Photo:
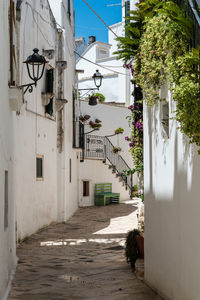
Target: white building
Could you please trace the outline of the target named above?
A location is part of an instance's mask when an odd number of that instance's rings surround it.
[[[200,299],[200,286],[199,282],[200,274],[200,242],[199,233],[200,221],[199,216],[200,206],[199,185],[200,171],[199,167],[200,163],[200,157],[197,152],[197,148],[194,144],[189,144],[187,137],[180,133],[177,122],[172,117],[174,116],[175,106],[170,93],[165,89],[160,90],[167,98],[169,106],[169,112],[166,111],[167,104],[160,103],[151,109],[144,108],[144,181],[145,203],[145,280],[160,293],[165,299],[180,300],[193,300]],[[162,122],[167,117],[169,121],[169,126],[163,126]]]
[[[117,56],[113,54],[117,49],[117,45],[116,36],[124,36],[124,17],[128,12],[130,8],[130,1],[126,1],[122,0],[122,21],[109,27],[113,30],[108,32],[108,43],[97,41],[95,37],[89,37],[89,45],[77,60],[76,66],[78,70],[84,70],[84,74],[79,74],[79,88],[93,88],[94,86],[93,78],[92,77],[97,68],[104,77],[103,83],[99,90],[106,98],[105,102],[112,102],[128,106],[132,103],[132,99],[131,95],[132,87],[130,82],[131,76],[130,71],[124,68],[123,65],[124,65],[123,61],[115,59]],[[94,62],[94,64],[89,63],[88,60]],[[78,49],[79,51],[80,44]],[[80,94],[83,95],[84,93]]]
[[[65,221],[77,210],[79,192],[77,188],[78,182],[79,150],[73,148],[73,108],[76,104],[75,63],[74,49],[75,45],[74,36],[74,24],[73,1],[64,0],[55,2],[46,0],[36,1],[21,1],[13,0],[9,3],[3,0],[0,4],[1,21],[0,34],[4,42],[0,45],[1,63],[1,89],[2,101],[0,135],[1,142],[0,169],[0,194],[0,218],[1,222],[0,235],[0,300],[6,293],[11,275],[16,263],[16,244],[39,229],[53,222]],[[39,48],[39,54],[44,56],[48,62],[46,63],[43,77],[39,80],[31,93],[21,86],[33,82],[29,77],[24,61],[31,55],[34,48]]]
[[[122,1],[122,22],[110,26],[113,31],[109,31],[109,42],[105,43],[97,40],[94,36],[89,37],[89,44],[83,53],[79,52],[85,48],[80,46],[80,39],[77,40],[79,46],[77,51],[80,54],[76,65],[77,70],[84,72],[78,74],[78,86],[80,90],[80,115],[91,115],[90,120],[100,119],[102,122],[102,126],[99,131],[92,132],[91,135],[85,137],[85,149],[86,147],[85,160],[80,165],[80,206],[94,205],[94,189],[95,183],[112,182],[113,187],[113,191],[119,192],[122,200],[128,199],[130,195],[123,185],[119,182],[120,176],[117,178],[112,174],[112,169],[108,169],[108,165],[115,165],[118,170],[118,174],[124,170],[133,168],[133,164],[131,155],[129,151],[129,145],[125,139],[126,136],[130,136],[130,129],[127,118],[130,114],[128,107],[132,102],[131,91],[132,87],[130,82],[131,78],[130,70],[124,68],[122,61],[116,59],[116,55],[112,53],[117,50],[116,36],[112,33],[115,32],[118,37],[124,35],[123,29],[124,25],[123,17],[130,10],[129,1]],[[102,93],[106,97],[105,102],[94,106],[88,105],[88,101],[83,98],[92,93],[80,89],[89,89],[95,87],[93,78],[92,77],[97,68],[103,76],[102,84],[98,92]],[[97,144],[101,142],[104,149],[116,146],[123,148],[119,155],[108,154],[99,145],[94,148],[95,140]],[[103,137],[112,135],[117,128],[124,128],[124,133],[113,137],[109,137],[109,141]],[[132,185],[137,184],[137,176],[134,174],[132,182],[128,176],[128,183],[130,189]],[[86,183],[84,182],[88,182],[90,192],[88,196],[84,196],[83,187]],[[85,125],[85,134],[91,131],[90,127]],[[98,159],[96,156],[102,149],[102,154]],[[106,155],[106,164],[102,164],[102,160]],[[82,39],[82,45],[85,45],[83,37]],[[89,149],[93,149],[92,152],[87,151]],[[87,168],[87,174],[84,172]]]
[[[7,0],[2,0],[0,3],[0,35],[2,42],[0,46],[0,62],[1,76],[0,80],[1,98],[0,123],[0,200],[0,271],[0,299],[3,299],[12,272],[16,265],[15,236],[15,221],[14,198],[14,192],[12,188],[13,184],[13,175],[14,161],[13,152],[12,113],[9,105],[9,90],[8,86],[9,78],[9,34],[8,11],[9,9]]]

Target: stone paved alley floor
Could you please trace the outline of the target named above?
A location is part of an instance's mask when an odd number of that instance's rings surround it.
[[[32,236],[18,247],[17,253],[19,260],[16,273],[8,299],[13,300],[17,299],[24,300],[71,300],[75,299],[110,300],[125,300],[127,299],[140,300],[162,299],[136,277],[125,260],[123,247],[125,238],[125,233],[136,226],[137,222],[136,212],[136,208],[129,200],[127,204],[111,205],[104,207],[92,207],[79,209],[71,219],[66,224],[58,224],[52,225]]]

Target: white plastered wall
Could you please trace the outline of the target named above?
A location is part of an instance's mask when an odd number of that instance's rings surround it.
[[[112,183],[112,192],[120,193],[120,201],[127,200],[130,198],[129,193],[129,191],[125,189],[125,187],[119,180],[112,172],[112,170],[108,168],[108,164],[104,164],[100,159],[100,161],[94,160],[86,160],[80,164],[80,170],[79,191],[79,205],[80,207],[89,206],[93,206],[94,204],[94,200],[95,184],[100,183]],[[83,196],[83,181],[89,181],[89,196]]]
[[[0,43],[0,87],[1,93],[0,126],[0,299],[3,299],[13,270],[14,270],[16,264],[15,229],[15,213],[14,206],[15,208],[13,185],[13,168],[14,164],[13,159],[12,127],[12,113],[9,106],[9,98],[8,94],[9,90],[8,86],[9,76],[9,36],[8,13],[8,0],[2,0],[0,3],[0,36],[2,43]],[[4,229],[5,194],[4,181],[5,183],[5,171],[8,171],[8,227]]]
[[[145,277],[146,281],[167,299],[178,300],[193,300],[200,299],[200,287],[199,283],[200,273],[200,247],[199,228],[200,224],[199,217],[200,206],[199,185],[199,172],[200,158],[197,152],[197,147],[188,143],[188,139],[178,131],[178,125],[175,120],[169,120],[169,140],[163,133],[163,129],[160,121],[161,115],[159,104],[156,108],[148,109],[145,105],[144,114],[144,165],[145,213]],[[173,114],[175,107],[169,95],[170,109],[170,118]]]
[[[56,221],[57,213],[57,188],[56,173],[57,167],[56,148],[57,150],[56,139],[56,119],[45,116],[45,109],[42,103],[41,93],[45,91],[45,72],[42,78],[38,83],[37,87],[33,89],[33,93],[26,92],[24,96],[24,102],[19,115],[13,115],[14,149],[14,161],[15,165],[14,172],[14,184],[16,203],[17,229],[17,238],[20,240],[36,231],[40,228]],[[53,25],[47,0],[41,2],[29,1],[29,4],[22,2],[21,9],[20,34],[20,84],[28,83],[31,81],[28,76],[25,64],[21,63],[32,53],[32,48],[38,48],[42,55],[42,50],[55,49],[56,35],[56,29]],[[37,154],[43,156],[43,166],[44,173],[43,180],[36,180],[36,158]],[[49,60],[49,64],[55,68],[55,60]],[[43,16],[44,20],[39,16]]]

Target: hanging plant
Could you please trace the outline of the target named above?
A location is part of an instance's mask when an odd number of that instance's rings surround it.
[[[95,94],[92,95],[88,97],[90,98],[88,98],[89,100],[88,104],[92,106],[97,105],[98,96],[95,96]]]
[[[98,97],[97,98],[100,103],[103,103],[105,100],[106,99],[104,95],[100,93],[96,93],[92,96]]]

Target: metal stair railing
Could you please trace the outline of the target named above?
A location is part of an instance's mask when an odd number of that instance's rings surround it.
[[[112,143],[106,136],[105,138],[105,144],[104,142],[105,148],[105,157],[111,164],[113,169],[116,173],[117,175],[121,177],[124,182],[125,182],[126,188],[128,188],[130,192],[130,195],[132,195],[133,178],[133,174],[131,173],[131,169],[122,157],[121,155],[114,153],[113,152],[114,145]],[[128,171],[130,174],[128,175],[124,172]]]
[[[133,178],[133,174],[131,173],[131,169],[121,155],[113,152],[114,145],[112,143],[108,138],[109,137],[93,135],[85,134],[84,135],[84,143],[82,143],[82,149],[81,160],[83,163],[84,159],[92,159],[105,161],[106,159],[110,162],[113,173],[117,173],[115,174],[120,177],[125,184],[126,188],[130,190],[130,197],[132,194]],[[129,174],[126,173],[128,172]]]

